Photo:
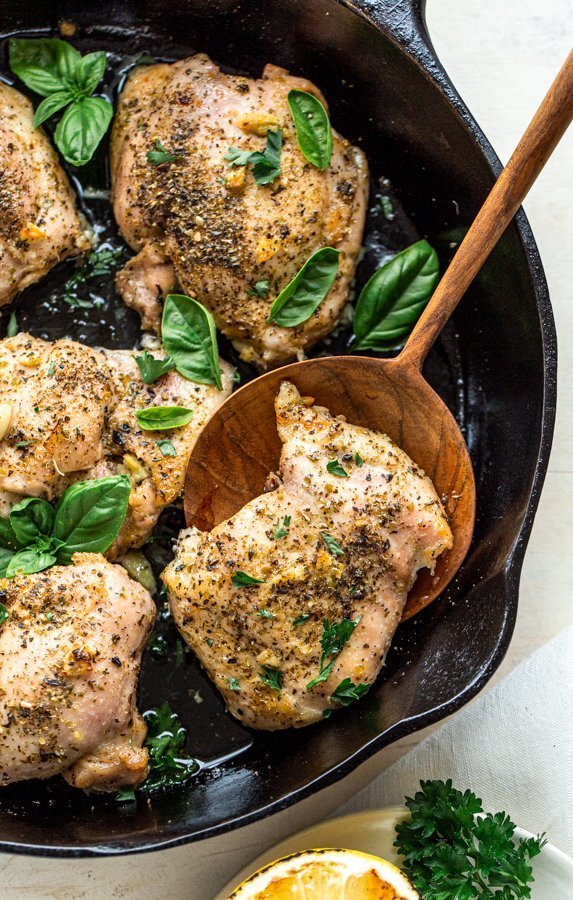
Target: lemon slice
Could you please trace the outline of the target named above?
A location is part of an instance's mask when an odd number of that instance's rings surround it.
[[[402,871],[383,859],[358,851],[338,849],[316,849],[296,853],[275,861],[252,875],[235,890],[227,900],[420,900],[420,895]]]

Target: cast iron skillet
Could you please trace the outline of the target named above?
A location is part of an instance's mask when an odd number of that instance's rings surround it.
[[[536,247],[523,213],[503,238],[427,362],[426,376],[449,404],[464,431],[475,467],[478,513],[473,548],[453,585],[423,614],[399,628],[384,674],[366,699],[321,725],[294,732],[271,734],[249,732],[225,714],[221,701],[190,657],[144,662],[140,703],[142,710],[167,698],[181,714],[189,732],[188,751],[204,764],[185,789],[136,804],[117,804],[113,798],[88,798],[58,781],[17,785],[0,793],[0,847],[6,851],[65,856],[97,855],[152,850],[214,835],[278,811],[342,777],[380,748],[457,710],[483,686],[501,662],[514,628],[521,566],[547,464],[555,414],[556,339],[547,289]],[[334,126],[365,149],[372,167],[374,187],[366,253],[357,278],[360,284],[384,256],[424,234],[440,251],[443,263],[482,203],[499,167],[498,160],[436,59],[423,20],[423,0],[194,0],[137,0],[81,2],[38,0],[33,4],[16,2],[0,15],[2,33],[53,30],[63,18],[79,23],[76,44],[83,51],[103,46],[115,56],[116,71],[141,51],[169,59],[205,49],[220,64],[257,75],[268,60],[314,79],[329,98]],[[15,303],[20,326],[45,337],[71,336],[112,346],[133,346],[138,334],[136,317],[111,296],[95,311],[72,310],[55,297],[71,270],[65,265]],[[117,244],[106,201],[86,200],[87,213],[107,226],[106,235]],[[101,162],[80,173],[82,184],[101,185],[105,174]],[[391,196],[394,217],[387,220],[377,196]],[[118,74],[107,87],[117,90]]]

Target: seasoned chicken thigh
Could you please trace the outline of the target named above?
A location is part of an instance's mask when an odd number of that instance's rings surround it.
[[[269,369],[297,356],[335,328],[345,303],[362,237],[368,188],[367,164],[362,152],[335,133],[332,160],[324,172],[308,163],[300,152],[287,98],[290,89],[304,90],[322,99],[316,86],[275,66],[267,65],[260,80],[224,74],[204,53],[170,64],[136,68],[121,94],[113,130],[111,163],[114,212],[123,236],[138,254],[119,275],[118,285],[126,301],[140,310],[145,328],[159,330],[161,298],[175,283],[210,309],[219,328],[232,340],[244,359]],[[318,309],[306,322],[292,329],[266,323],[272,302],[314,252],[328,245],[341,251],[338,277]],[[281,174],[272,184],[258,185],[247,167],[231,166],[225,157],[231,147],[246,151],[264,151],[267,129],[282,129]],[[268,289],[254,287],[268,281]]]
[[[83,253],[89,249],[85,224],[78,214],[72,189],[45,132],[33,127],[33,107],[29,100],[14,89],[0,81],[0,305],[6,304],[19,292],[42,277],[60,261],[71,255]]]
[[[208,534],[192,528],[180,535],[175,559],[163,573],[173,614],[181,631],[224,696],[229,710],[246,725],[266,729],[298,727],[320,720],[324,712],[347,704],[367,690],[379,673],[419,568],[433,568],[437,557],[452,546],[452,535],[441,503],[429,478],[387,437],[336,418],[323,408],[306,404],[292,384],[284,382],[276,400],[278,431],[283,442],[279,487],[255,499]]]
[[[162,509],[181,495],[188,458],[201,428],[232,390],[232,367],[222,362],[223,390],[189,381],[172,370],[152,385],[144,385],[135,358],[135,351],[95,349],[66,339],[50,343],[24,333],[0,341],[0,506],[4,509],[21,496],[42,496],[49,500],[59,497],[73,481],[127,472],[133,482],[128,515],[118,537],[108,554],[113,559],[130,547],[140,546],[150,534]],[[181,406],[194,410],[189,425],[166,432],[143,431],[134,413],[149,406]]]
[[[72,566],[58,566],[41,573],[0,580],[0,599],[8,612],[0,630],[0,784],[62,774],[71,784],[89,791],[110,791],[140,784],[147,775],[148,753],[142,746],[147,729],[135,707],[136,683],[143,651],[155,616],[155,606],[147,591],[128,577],[123,567],[111,565],[100,554],[76,554]]]

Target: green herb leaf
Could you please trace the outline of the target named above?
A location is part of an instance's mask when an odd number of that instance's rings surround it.
[[[73,103],[68,107],[57,126],[54,138],[57,146],[67,162],[77,167],[82,166],[89,162],[107,130],[113,115],[113,107],[109,101],[100,97],[87,97]]]
[[[354,456],[354,460],[357,467],[361,467],[365,464],[364,463],[362,458],[358,452],[356,452]]]
[[[262,609],[258,610],[258,616],[265,619],[275,619],[276,615],[270,611],[266,609]]]
[[[515,823],[504,813],[480,815],[483,811],[481,800],[468,789],[463,793],[453,788],[451,780],[446,781],[420,781],[421,790],[405,800],[412,817],[396,826],[397,839],[395,845],[404,859],[404,869],[426,900],[442,900],[452,897],[468,900],[475,897],[497,896],[513,900],[522,900],[531,896],[529,885],[533,880],[531,859],[539,853],[546,842],[544,837],[515,839]]]
[[[222,381],[219,360],[215,324],[211,313],[197,301],[184,295],[171,294],[166,297],[162,319],[162,339],[166,350],[175,363],[178,372],[184,377],[192,381],[204,384],[214,384],[222,391]]]
[[[4,624],[8,617],[9,619],[9,614],[7,609],[5,605],[2,603],[0,603],[0,626]]]
[[[175,362],[168,356],[162,359],[158,359],[146,351],[140,356],[135,356],[135,360],[140,371],[143,382],[148,385],[152,384],[165,374],[175,369]]]
[[[337,476],[342,477],[348,477],[348,474],[344,468],[340,464],[337,459],[333,459],[327,463],[326,467],[328,472]]]
[[[135,412],[136,417],[139,424],[143,430],[152,431],[160,431],[183,427],[189,423],[193,416],[193,411],[186,408],[173,406],[163,406],[159,407],[149,407]]]
[[[265,279],[257,282],[250,288],[248,292],[249,296],[258,296],[262,298],[266,298],[269,288],[269,280]]]
[[[48,552],[44,552],[33,548],[28,548],[16,552],[12,557],[6,569],[5,577],[10,578],[14,577],[19,574],[33,574],[44,570],[52,566],[56,563],[56,556]]]
[[[15,312],[12,312],[9,317],[7,329],[7,337],[13,337],[19,333],[19,327],[17,319]]]
[[[332,131],[328,114],[322,103],[314,96],[307,92],[299,90],[291,90],[288,95],[288,101],[295,124],[298,144],[302,154],[310,163],[321,170],[325,170],[330,162],[333,148]]]
[[[150,636],[147,646],[147,649],[155,656],[159,658],[163,658],[167,656],[168,650],[168,646],[165,637],[154,632]]]
[[[12,550],[16,550],[21,549],[23,545],[18,541],[11,524],[9,517],[0,518],[0,547]]]
[[[280,174],[281,170],[280,157],[283,137],[283,133],[281,129],[272,130],[268,128],[266,136],[266,146],[264,151],[247,151],[230,147],[224,159],[231,165],[241,166],[252,165],[253,176],[257,185],[271,184]]]
[[[6,572],[9,564],[11,560],[14,555],[15,551],[4,547],[0,547],[0,578],[6,577]]]
[[[147,152],[146,157],[148,162],[155,167],[177,160],[181,154],[176,154],[168,152],[159,139],[155,139],[154,144],[154,149]]]
[[[238,588],[241,587],[256,585],[265,583],[263,581],[253,577],[244,572],[239,570],[234,573],[231,579],[233,585]]]
[[[158,440],[157,445],[161,452],[164,457],[176,457],[177,453],[175,447],[171,441],[167,439],[162,440]]]
[[[96,51],[87,54],[79,59],[75,67],[73,74],[73,82],[76,89],[76,96],[81,99],[90,96],[103,78],[107,64],[107,60],[105,51]]]
[[[330,247],[324,247],[314,253],[306,262],[294,278],[279,294],[272,305],[267,321],[285,327],[296,327],[310,318],[327,295],[338,273],[340,251]]]
[[[273,535],[273,539],[277,540],[287,535],[288,534],[291,522],[291,517],[292,516],[288,515],[283,518],[282,524],[280,523],[280,519],[278,519],[275,527],[275,531]]]
[[[91,308],[95,304],[78,296],[78,291],[81,286],[92,280],[106,276],[113,273],[124,254],[123,248],[112,248],[104,244],[90,253],[83,266],[78,270],[67,280],[64,289],[63,299],[73,307]]]
[[[338,685],[331,696],[331,701],[341,704],[343,706],[347,706],[364,695],[371,687],[371,683],[363,683],[355,684],[348,676]]]
[[[116,802],[136,802],[136,797],[134,789],[122,789],[116,793],[115,798]]]
[[[235,677],[228,677],[227,680],[230,690],[237,692],[241,691],[239,680]]]
[[[45,500],[37,498],[27,498],[11,507],[9,518],[12,529],[17,540],[21,546],[26,547],[34,542],[41,536],[49,537],[51,535],[54,521],[54,510],[50,503]]]
[[[282,672],[277,668],[269,666],[262,666],[259,675],[262,682],[272,690],[278,693],[278,697],[280,700],[282,689]]]
[[[79,52],[68,43],[59,39],[43,38],[24,39],[12,37],[9,42],[9,62],[11,70],[22,80],[27,87],[44,97],[59,91],[67,90],[72,86],[74,73],[81,58]]]
[[[45,121],[73,101],[73,94],[69,91],[58,91],[51,94],[42,101],[36,109],[33,121],[33,127],[38,128]]]
[[[342,556],[345,552],[340,546],[336,540],[326,532],[320,532],[321,536],[331,554],[336,557]]]
[[[430,299],[439,277],[439,264],[436,252],[426,240],[421,240],[402,251],[374,273],[362,290],[357,302],[353,326],[356,339],[350,348],[354,351],[368,349],[383,352],[397,348],[404,344],[410,332]]]
[[[145,744],[149,752],[149,776],[139,790],[145,793],[153,793],[185,782],[198,768],[195,760],[178,758],[186,742],[186,733],[177,715],[171,711],[168,703],[164,702],[161,706],[144,712],[143,716],[148,728]]]
[[[310,614],[306,613],[302,614],[293,620],[293,626],[297,628],[299,627],[306,622],[310,618]]]
[[[309,682],[306,689],[310,691],[318,684],[327,680],[337,659],[360,621],[361,617],[354,620],[345,618],[338,622],[330,623],[327,619],[323,623],[323,633],[321,639],[322,654],[321,654],[319,675]]]
[[[60,562],[69,563],[74,553],[82,552],[103,553],[111,546],[119,531],[127,513],[130,490],[130,482],[127,476],[121,475],[76,483],[66,490],[57,508],[54,523],[53,536],[64,543],[57,554]]]

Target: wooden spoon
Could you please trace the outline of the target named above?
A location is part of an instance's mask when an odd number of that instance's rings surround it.
[[[421,368],[431,346],[521,204],[573,117],[573,57],[571,53],[469,230],[398,358],[388,359],[342,356],[307,360],[269,372],[243,386],[226,401],[201,432],[190,459],[185,482],[185,512],[188,525],[207,531],[239,510],[246,503],[263,492],[268,473],[278,470],[281,446],[276,427],[274,400],[281,381],[291,380],[299,391],[348,421],[389,435],[431,478],[444,502],[454,537],[453,550],[440,557],[433,577],[427,570],[420,574],[408,597],[404,619],[421,610],[443,590],[463,562],[471,542],[475,515],[475,484],[470,457],[462,435],[450,411],[423,378]]]

